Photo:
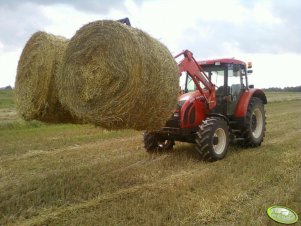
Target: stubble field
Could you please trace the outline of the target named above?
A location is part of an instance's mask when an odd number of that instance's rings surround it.
[[[0,225],[278,225],[267,218],[266,209],[273,205],[283,205],[292,208],[301,216],[301,93],[267,93],[269,103],[266,105],[267,123],[266,137],[261,147],[254,149],[243,149],[232,145],[226,158],[219,162],[207,163],[199,160],[192,144],[177,143],[173,152],[148,154],[144,151],[141,132],[129,130],[121,131],[107,131],[88,125],[73,125],[69,124],[51,125],[35,121],[25,122],[17,116],[12,96],[12,91],[0,91]]]

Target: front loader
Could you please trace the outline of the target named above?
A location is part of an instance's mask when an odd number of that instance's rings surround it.
[[[179,96],[177,106],[164,127],[157,131],[145,131],[144,138],[145,149],[149,152],[155,152],[170,149],[174,146],[175,141],[194,143],[196,145],[196,149],[204,160],[211,161],[220,160],[226,156],[229,144],[231,140],[243,147],[256,147],[261,145],[265,134],[266,120],[264,106],[267,102],[266,96],[262,90],[254,88],[254,86],[248,84],[248,74],[252,65],[247,65],[241,61],[233,59],[220,59],[197,62],[190,51],[185,50],[174,58],[183,57],[179,64],[179,70],[183,83],[181,87],[182,95]]]

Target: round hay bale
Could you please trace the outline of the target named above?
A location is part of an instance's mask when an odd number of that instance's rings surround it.
[[[58,89],[55,78],[62,76],[59,73],[62,62],[62,58],[68,43],[68,39],[43,32],[36,32],[31,37],[26,44],[20,57],[18,65],[15,86],[15,94],[16,104],[19,114],[26,120],[31,120],[35,119],[45,122],[57,123],[60,122],[64,123],[69,122],[75,123],[80,121],[72,116],[69,111],[60,104],[58,97]]]
[[[164,125],[166,121],[171,115],[172,110],[176,107],[178,89],[179,85],[179,76],[178,67],[173,57],[165,46],[144,32],[139,30],[114,21],[105,20],[103,21],[96,21],[88,24],[79,29],[69,43],[64,57],[62,69],[63,76],[59,78],[61,85],[59,92],[60,99],[63,104],[69,107],[69,110],[78,117],[83,117],[86,121],[107,129],[121,129],[130,128],[138,130],[154,130],[159,128]]]

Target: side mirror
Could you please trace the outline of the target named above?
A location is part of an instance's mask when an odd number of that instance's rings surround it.
[[[249,74],[253,73],[253,70],[247,70],[248,75]]]
[[[249,88],[254,88],[254,85],[249,85]]]

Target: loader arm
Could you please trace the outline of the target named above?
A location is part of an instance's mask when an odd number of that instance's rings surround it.
[[[210,110],[214,108],[216,105],[215,86],[209,79],[202,68],[200,66],[194,58],[192,53],[188,50],[184,50],[184,51],[175,56],[175,58],[176,58],[182,55],[184,56],[184,59],[178,64],[180,73],[186,71],[190,77],[191,77],[200,93],[203,95],[207,103]],[[205,87],[208,91],[209,92],[204,92],[204,91],[201,87],[199,82],[201,82]]]

